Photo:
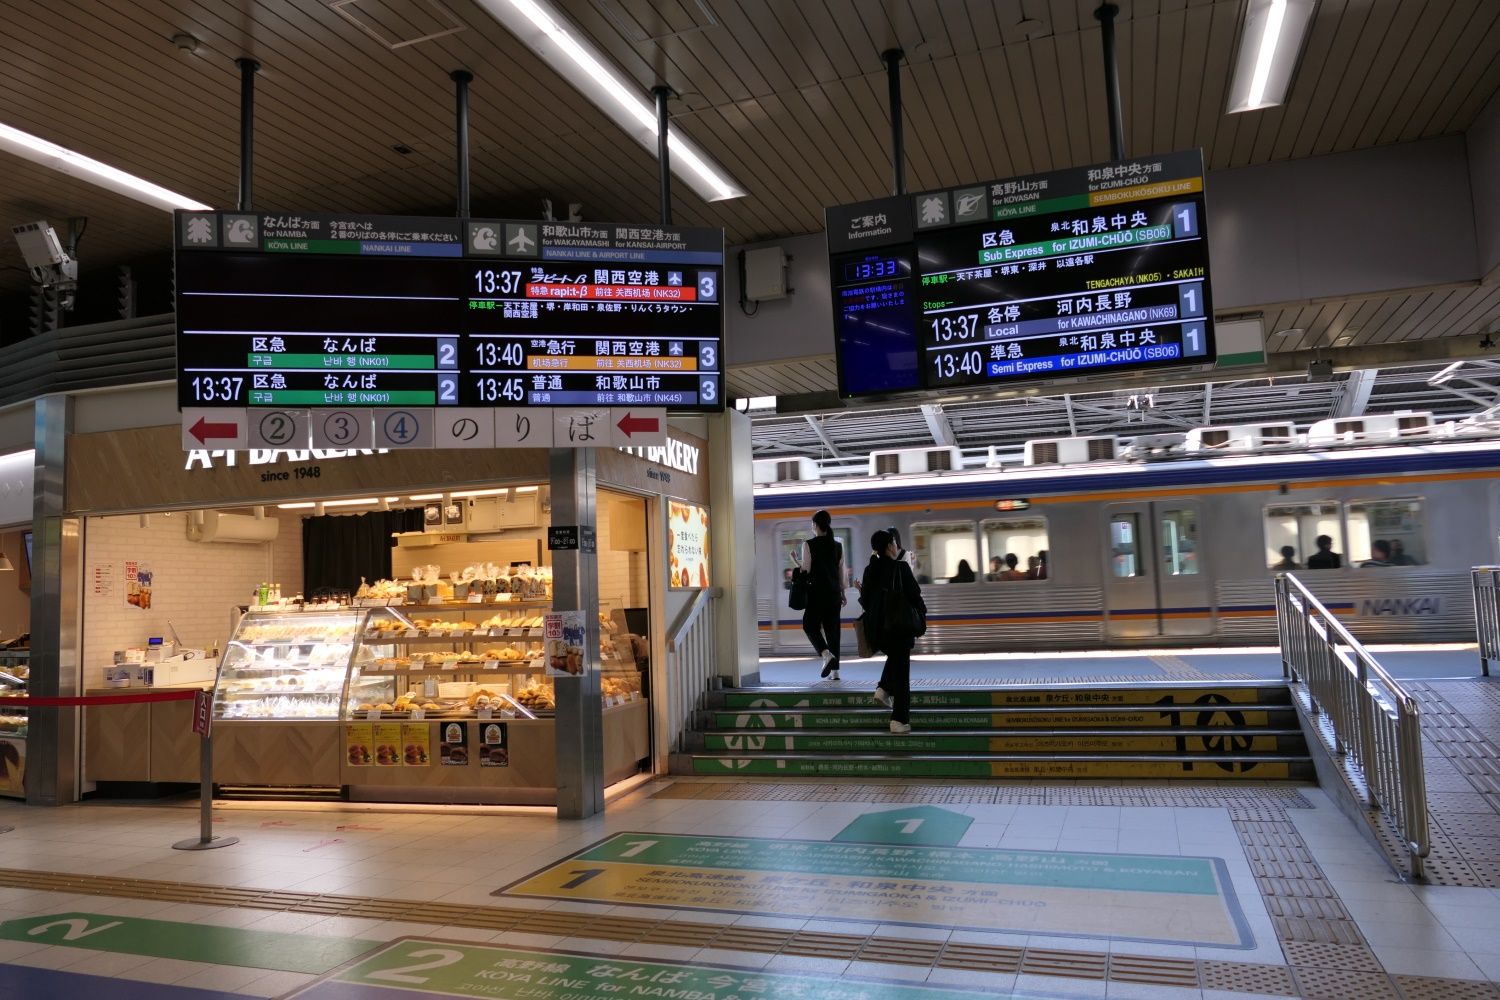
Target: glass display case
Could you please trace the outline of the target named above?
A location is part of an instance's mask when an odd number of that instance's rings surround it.
[[[0,649],[0,695],[23,696],[27,694],[29,678],[29,650]],[[24,706],[0,703],[0,737],[15,739],[24,739],[28,732],[27,710]]]
[[[338,720],[351,684],[364,683],[351,676],[351,667],[357,658],[371,659],[375,654],[360,647],[359,640],[369,620],[391,616],[385,608],[326,611],[253,611],[244,615],[227,644],[220,667],[213,700],[216,720]]]

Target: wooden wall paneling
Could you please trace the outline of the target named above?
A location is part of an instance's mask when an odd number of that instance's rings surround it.
[[[642,700],[604,709],[602,724],[603,753],[606,784],[612,784],[640,772],[639,761],[649,758],[651,752],[649,736],[649,701]]]
[[[192,731],[192,703],[184,701],[152,704],[148,739],[151,749],[151,781],[161,783],[195,783],[201,781],[201,738]],[[216,744],[226,726],[215,722],[214,732]],[[224,780],[216,771],[215,781]],[[230,728],[238,724],[229,723]]]
[[[329,787],[341,784],[340,765],[344,752],[342,725],[334,722],[296,722],[247,721],[216,724],[214,730],[214,779],[218,784],[234,784]]]
[[[141,782],[150,780],[150,741],[146,738],[150,727],[151,704],[89,706],[85,710],[85,756],[84,779],[90,781],[124,781]]]

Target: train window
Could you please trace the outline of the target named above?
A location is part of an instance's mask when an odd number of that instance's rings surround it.
[[[1395,499],[1391,500],[1352,502],[1347,505],[1347,517],[1349,528],[1349,552],[1354,565],[1364,567],[1412,566],[1427,563],[1424,539],[1423,502],[1419,499]]]
[[[974,522],[945,522],[914,525],[912,529],[912,552],[915,558],[915,569],[919,583],[973,583],[978,579],[980,563]]]
[[[1264,532],[1266,565],[1273,570],[1322,569],[1337,569],[1343,565],[1343,535],[1338,503],[1330,502],[1271,505],[1264,509]],[[1327,549],[1318,545],[1319,538],[1328,538]]]
[[[791,590],[791,571],[799,559],[805,559],[804,542],[813,535],[810,527],[805,534],[791,536],[783,535],[781,541],[782,553],[779,565],[782,574],[783,602],[787,599],[784,593]],[[852,529],[835,527],[832,533],[841,546],[845,573],[845,583],[852,579],[851,573],[857,576],[868,559],[868,541],[858,550],[853,549]],[[856,561],[859,569],[854,569]]]
[[[1122,513],[1111,516],[1109,527],[1109,538],[1111,550],[1111,572],[1114,577],[1125,578],[1146,576],[1146,568],[1140,557],[1139,546],[1140,531],[1138,514]]]
[[[1197,511],[1189,509],[1169,510],[1162,512],[1160,527],[1160,542],[1162,549],[1162,575],[1171,576],[1196,575],[1200,572],[1197,549],[1199,545]]]
[[[980,526],[984,547],[985,579],[989,581],[1008,581],[1046,579],[1048,571],[1047,553],[1048,545],[1046,522],[1043,518],[986,519]]]

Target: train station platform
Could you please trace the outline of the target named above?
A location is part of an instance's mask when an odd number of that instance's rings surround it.
[[[1278,997],[1500,1000],[1500,679],[1479,679],[1470,649],[1386,650],[1422,705],[1432,848],[1423,882],[1412,882],[1326,788],[1293,773],[1277,780],[1205,768],[1180,780],[752,776],[736,773],[643,778],[616,793],[604,815],[569,823],[543,808],[218,802],[215,823],[241,842],[221,850],[182,854],[169,847],[195,826],[191,803],[88,802],[47,811],[0,803],[0,916],[0,999],[193,1000],[282,997],[310,1000],[414,1000],[465,996],[543,1000],[655,997],[704,1000],[977,1000],[981,997],[1255,1000]],[[969,657],[921,667],[925,693],[936,699],[1027,696],[1045,675],[1079,678],[1092,692],[1213,693],[1232,699],[1214,711],[1268,711],[1261,729],[1294,728],[1257,651],[1230,655],[1175,652],[1186,663],[1255,677],[1179,677],[1152,657],[1057,657],[1016,685],[964,685],[975,669]],[[723,714],[858,716],[865,665],[849,663],[843,683],[721,692]],[[958,734],[940,722],[959,708],[918,708],[933,713],[920,735]],[[1090,684],[1089,676],[1144,677],[1149,664],[1164,675],[1151,683]],[[780,698],[844,700],[843,705],[782,709]],[[1125,696],[1103,712],[1136,711]],[[1466,663],[1468,677],[1441,674]]]

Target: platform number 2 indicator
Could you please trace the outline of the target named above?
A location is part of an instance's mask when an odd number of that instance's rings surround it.
[[[408,953],[405,957],[412,959],[431,959],[423,962],[365,974],[365,978],[377,981],[416,985],[425,985],[432,977],[411,975],[412,973],[430,971],[459,963],[467,956],[462,952],[450,949],[432,948],[422,948]]]

